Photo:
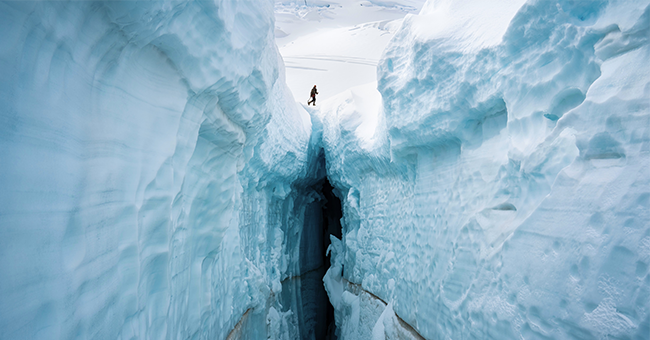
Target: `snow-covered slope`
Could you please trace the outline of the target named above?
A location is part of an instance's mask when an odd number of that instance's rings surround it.
[[[308,166],[311,126],[310,117],[296,106],[285,84],[273,32],[273,6],[269,1],[238,1],[162,2],[15,2],[0,2],[0,226],[0,339],[222,339],[248,336],[254,339],[297,331],[301,321],[280,310],[281,279],[301,274],[304,252],[298,251],[305,215],[293,215],[318,198],[295,191],[291,184],[315,174]]]
[[[498,2],[429,0],[419,15],[407,16],[379,63],[378,93],[371,87],[355,88],[322,104],[323,139],[330,178],[344,200],[344,236],[325,280],[342,338],[418,338],[418,334],[428,339],[497,339],[650,338],[650,65],[650,8],[647,1],[516,1]],[[366,104],[381,95],[383,106]],[[411,333],[403,321],[414,327]]]
[[[389,1],[344,0],[322,1],[279,1],[275,3],[276,29],[276,40],[286,65],[287,83],[296,100],[302,103],[307,101],[312,86],[316,84],[319,90],[318,103],[352,87],[376,81],[376,67],[384,49],[400,25],[403,18],[407,13],[418,12],[425,0],[411,0]]]

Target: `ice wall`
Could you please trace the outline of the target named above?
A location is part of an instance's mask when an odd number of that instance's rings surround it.
[[[387,49],[378,71],[378,93],[372,85],[356,88],[323,105],[321,117],[329,177],[344,199],[343,241],[334,250],[336,260],[325,279],[343,339],[372,338],[483,339],[650,339],[650,83],[650,8],[647,1],[532,1],[525,2],[429,1],[418,16],[408,16]],[[374,105],[375,97],[384,105]]]
[[[301,274],[299,248],[306,207],[318,197],[300,194],[291,184],[301,180],[306,188],[316,174],[309,116],[297,108],[284,83],[282,65],[273,40],[273,6],[269,1],[216,1],[0,2],[0,214],[0,339],[205,339],[286,337],[300,331],[297,316],[302,306],[284,312],[280,302],[281,280]]]

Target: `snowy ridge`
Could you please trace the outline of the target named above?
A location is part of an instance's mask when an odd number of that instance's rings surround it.
[[[225,339],[234,327],[233,337],[263,338],[282,321],[267,317],[267,312],[279,308],[281,281],[292,264],[284,254],[285,238],[300,237],[302,215],[287,224],[297,194],[290,184],[309,175],[311,123],[307,114],[296,106],[284,82],[282,64],[273,39],[273,4],[259,1],[131,2],[0,2],[0,74],[3,80],[0,90],[0,188],[0,339],[189,339]]]
[[[650,8],[647,1],[571,2],[531,1],[517,4],[429,1],[418,16],[407,16],[385,53],[378,70],[378,87],[384,106],[378,110],[361,108],[353,91],[322,104],[323,140],[328,162],[328,176],[344,199],[345,221],[342,254],[343,277],[389,303],[394,311],[427,339],[586,338],[648,338],[650,331],[650,252],[649,199],[650,91],[649,46]],[[361,134],[362,118],[379,115],[375,129]],[[337,326],[353,317],[349,307],[337,308]],[[347,306],[359,303],[344,292],[329,291],[332,302],[348,295]],[[373,310],[356,310],[366,322],[377,323]],[[343,339],[355,339],[354,331],[341,330]]]

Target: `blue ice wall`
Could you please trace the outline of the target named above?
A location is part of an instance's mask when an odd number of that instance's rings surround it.
[[[345,199],[345,226],[334,266],[326,276],[326,285],[337,314],[337,326],[343,339],[375,338],[482,339],[650,339],[650,195],[650,66],[650,8],[647,1],[441,1],[428,1],[419,15],[408,16],[385,52],[378,71],[378,93],[365,88],[353,89],[322,109],[323,134],[329,177]],[[363,101],[373,96],[380,97],[383,105],[374,110]],[[376,123],[371,130],[361,117],[373,117]]]
[[[274,42],[272,3],[264,1],[13,2],[0,2],[0,227],[0,339],[206,339],[278,337],[299,324],[288,324],[280,310],[281,281],[288,276],[287,248],[291,237],[300,239],[303,217],[288,222],[297,194],[290,184],[309,175],[309,144],[312,125],[307,114],[296,107],[282,79],[283,67]]]

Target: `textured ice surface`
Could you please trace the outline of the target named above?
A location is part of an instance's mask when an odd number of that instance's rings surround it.
[[[0,219],[0,339],[223,339],[230,335],[255,339],[298,333],[303,319],[315,317],[298,304],[290,314],[281,304],[282,280],[302,274],[300,242],[307,207],[318,197],[294,190],[290,184],[316,175],[306,160],[316,159],[310,146],[311,123],[308,115],[296,106],[282,78],[283,72],[273,35],[273,6],[269,1],[238,1],[160,2],[31,2],[13,1],[0,3]],[[301,288],[299,281],[289,287]]]
[[[366,338],[368,329],[377,337],[397,338],[395,328],[385,327],[387,315],[394,313],[427,339],[564,339],[650,339],[650,85],[650,8],[647,1],[531,1],[527,2],[429,1],[418,16],[408,16],[388,47],[379,66],[378,93],[370,86],[353,89],[322,104],[323,142],[328,163],[328,176],[344,200],[344,229],[337,262],[324,278],[337,318],[337,323],[343,339]],[[366,292],[388,304],[386,316],[373,303],[362,303]],[[383,106],[367,105],[369,98],[382,96]]]

